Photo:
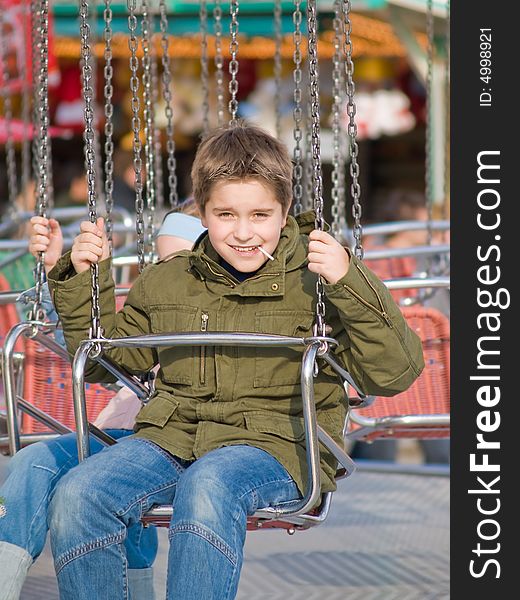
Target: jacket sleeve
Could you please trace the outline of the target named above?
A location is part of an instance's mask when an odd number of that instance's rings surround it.
[[[72,357],[82,341],[88,338],[91,325],[91,280],[90,269],[77,275],[71,263],[70,252],[61,257],[54,269],[47,276],[54,304],[62,323],[67,349]],[[143,335],[151,333],[150,322],[146,308],[143,277],[139,277],[131,288],[123,309],[116,314],[115,309],[114,282],[112,277],[110,258],[101,262],[99,266],[100,305],[101,323],[104,337],[109,338]],[[106,351],[106,356],[132,373],[137,374],[149,371],[158,361],[156,352],[150,348],[114,348]],[[105,382],[115,381],[114,377],[95,361],[88,361],[86,372],[86,381]]]
[[[337,310],[343,331],[333,331],[332,335],[341,341],[339,351],[347,369],[365,394],[392,396],[407,389],[421,373],[424,363],[421,340],[410,328],[385,285],[360,261],[351,255],[349,271],[337,284],[325,284],[324,288],[327,299]]]

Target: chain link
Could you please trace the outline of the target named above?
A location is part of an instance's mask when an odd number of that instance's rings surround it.
[[[312,150],[312,130],[310,93],[308,85],[306,89],[305,108],[306,112],[305,133],[305,157],[304,170],[305,192],[303,198],[303,202],[304,210],[311,210],[313,205],[313,173]]]
[[[40,130],[39,94],[38,89],[40,61],[40,55],[39,46],[41,43],[41,33],[40,20],[38,16],[40,13],[40,0],[31,0],[31,23],[32,35],[31,52],[32,78],[32,114],[33,132],[31,148],[32,152],[32,160],[33,178],[35,182],[35,195],[37,192],[37,188],[39,177],[39,163],[38,136],[37,134]]]
[[[112,81],[113,77],[112,54],[112,26],[111,28],[112,19],[111,0],[105,0],[104,17],[104,39],[105,43],[104,52],[104,96],[105,102],[104,106],[105,122],[104,128],[105,138],[104,151],[105,149],[105,200],[106,216],[105,221],[107,234],[110,250],[112,253],[113,233],[113,227],[112,214],[114,203],[113,195],[114,183],[114,171],[113,154],[114,150],[113,135],[113,86]]]
[[[4,12],[0,10],[0,52],[1,66],[4,76],[4,90],[2,90],[3,104],[6,133],[6,140],[5,144],[6,150],[6,157],[8,180],[8,188],[10,211],[14,218],[17,211],[18,181],[17,174],[16,157],[11,125],[13,117],[12,109],[11,94],[9,88],[9,67],[7,59],[7,36],[4,32],[4,21],[3,16]]]
[[[223,67],[224,63],[222,47],[222,15],[221,0],[215,0],[215,3],[213,11],[215,40],[215,55],[214,59],[215,65],[216,96],[217,100],[216,106],[217,116],[217,126],[220,127],[224,124],[224,78]]]
[[[162,143],[161,132],[157,122],[154,122],[153,132],[154,152],[155,183],[156,203],[156,208],[164,208],[164,182],[162,150]],[[155,33],[153,33],[151,47],[151,66],[152,88],[152,102],[154,107],[157,107],[159,102],[159,87],[158,64],[157,45],[155,41]]]
[[[293,157],[294,166],[293,171],[293,188],[294,206],[293,211],[294,215],[300,214],[303,210],[302,198],[303,194],[303,173],[302,140],[303,136],[302,123],[302,70],[301,66],[302,62],[301,43],[302,39],[301,30],[302,17],[301,8],[301,0],[294,0],[293,23],[293,38],[294,50],[293,55],[294,69],[293,73],[294,87],[293,98],[294,102],[293,115],[294,122],[293,135],[294,140]]]
[[[138,44],[138,40],[136,34],[137,27],[136,8],[136,0],[127,0],[129,38],[128,42],[129,46],[130,54],[129,62],[131,75],[130,79],[132,118],[132,122],[135,186],[136,198],[135,202],[136,216],[137,249],[138,265],[138,271],[141,273],[145,265],[144,222],[144,212],[142,174],[141,144],[140,133],[141,125],[140,116],[139,83],[138,71],[139,63],[137,56]]]
[[[29,184],[31,177],[30,131],[31,127],[30,120],[31,101],[30,92],[31,89],[29,83],[27,69],[27,64],[32,63],[32,57],[27,57],[27,52],[29,47],[28,26],[30,15],[30,5],[26,2],[23,6],[23,21],[24,25],[23,30],[23,48],[22,65],[20,71],[21,80],[25,82],[23,86],[22,93],[21,117],[23,122],[24,138],[22,142],[21,171],[21,187],[27,207],[30,193]]]
[[[238,101],[237,99],[238,87],[239,86],[237,77],[239,68],[239,64],[237,59],[238,47],[239,46],[237,37],[239,25],[238,20],[239,5],[238,0],[231,0],[230,7],[230,13],[231,17],[230,26],[230,53],[231,59],[229,63],[229,71],[231,78],[229,82],[229,87],[230,99],[228,104],[228,108],[230,115],[230,126],[235,125],[237,121]]]
[[[343,6],[343,14],[345,35],[344,40],[345,74],[347,101],[347,114],[349,118],[347,129],[349,140],[350,168],[351,182],[350,190],[353,201],[352,214],[354,220],[353,229],[353,235],[355,242],[354,250],[355,256],[361,260],[363,257],[363,250],[361,241],[362,235],[361,217],[362,211],[360,200],[361,190],[359,183],[358,144],[357,143],[357,126],[355,122],[356,107],[354,99],[355,89],[355,85],[353,80],[354,66],[352,59],[353,47],[351,38],[352,26],[350,18],[351,10],[351,4],[350,0],[342,0]]]
[[[316,0],[309,0],[307,4],[309,75],[311,117],[311,142],[312,164],[312,177],[315,219],[315,226],[317,230],[323,231],[325,224],[323,216],[322,180],[321,167],[320,124],[319,79],[317,45],[317,16]],[[316,287],[316,316],[315,329],[316,335],[325,336],[326,331],[325,314],[325,299],[322,276],[318,276]]]
[[[162,91],[165,104],[165,114],[167,122],[166,131],[167,167],[168,173],[169,203],[172,208],[178,205],[179,201],[177,189],[178,185],[176,171],[176,165],[173,116],[172,103],[172,82],[170,64],[167,12],[165,0],[160,0],[160,22],[162,53],[162,64],[163,68],[162,77]]]
[[[49,5],[48,0],[42,0],[38,3],[34,2],[36,12],[33,17],[38,24],[35,30],[38,39],[35,48],[38,55],[38,70],[34,72],[35,80],[35,109],[37,126],[35,140],[36,155],[35,192],[37,196],[37,203],[35,212],[40,216],[47,217],[49,186],[49,163],[50,149],[48,129],[49,125],[48,86],[48,37]],[[35,273],[35,300],[30,316],[31,320],[44,320],[45,314],[41,307],[42,299],[42,290],[44,279],[44,253],[41,252],[36,262]]]
[[[95,224],[97,219],[96,198],[95,146],[93,98],[94,100],[94,91],[92,85],[93,74],[91,60],[91,49],[88,0],[80,0],[80,15],[81,60],[84,103],[84,119],[85,123],[84,138],[85,163],[87,172],[88,194],[89,221]],[[99,300],[100,296],[99,279],[99,267],[97,262],[91,265],[91,293],[92,304],[91,311],[92,325],[89,333],[91,339],[102,337]]]
[[[156,198],[153,129],[154,131],[154,109],[152,103],[152,81],[150,48],[151,30],[151,23],[147,0],[141,0],[142,4],[142,40],[143,56],[142,60],[143,70],[143,83],[144,125],[145,145],[144,149],[145,157],[146,190],[146,225],[145,248],[148,263],[152,263],[154,259],[155,243],[155,210]]]
[[[210,128],[209,121],[209,78],[208,55],[208,43],[207,39],[208,33],[208,21],[207,0],[201,0],[200,5],[200,16],[201,52],[201,56],[200,60],[201,68],[202,98],[203,96],[202,107],[203,124],[202,131],[202,135],[205,136],[208,134]]]
[[[332,113],[333,153],[332,188],[331,192],[333,200],[331,210],[332,217],[331,230],[334,237],[339,240],[341,234],[340,211],[341,187],[341,176],[340,172],[344,169],[341,161],[340,134],[340,114],[342,102],[341,91],[341,52],[344,33],[343,28],[343,21],[341,17],[341,9],[340,0],[334,0],[334,17],[333,21],[334,37],[333,72],[332,73],[333,81],[332,94],[333,98]]]
[[[275,42],[274,69],[275,93],[274,103],[275,109],[275,130],[277,138],[281,139],[281,107],[282,99],[281,95],[282,79],[282,56],[281,52],[282,48],[282,11],[281,0],[275,0],[274,7],[274,20]]]

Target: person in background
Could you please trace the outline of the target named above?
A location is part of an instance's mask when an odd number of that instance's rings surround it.
[[[48,502],[57,483],[77,462],[76,434],[66,434],[54,440],[35,443],[20,450],[8,463],[9,475],[0,488],[0,586],[0,600],[18,600],[29,569],[42,551],[46,540]],[[129,600],[154,600],[152,565],[157,552],[157,534],[154,527],[143,528],[140,523],[129,529],[125,544],[128,567]],[[195,210],[193,203],[187,203],[170,212],[166,217],[157,235],[159,260],[182,249],[189,249],[204,230],[199,219],[191,216]],[[93,422],[115,439],[121,439],[133,433],[135,418],[142,405],[137,396],[126,387],[122,387]],[[56,219],[35,216],[31,220],[29,235],[29,256],[33,265],[40,252],[44,252],[44,267],[47,274],[53,268],[61,255],[63,247],[63,238],[60,225]],[[47,286],[44,282],[42,308],[46,309],[48,321],[56,321],[57,317]],[[34,288],[22,293],[23,306],[26,311],[34,296]],[[91,453],[98,452],[104,447],[91,436]],[[65,347],[62,329],[58,328],[54,331],[55,340]],[[185,217],[195,220],[187,228]]]

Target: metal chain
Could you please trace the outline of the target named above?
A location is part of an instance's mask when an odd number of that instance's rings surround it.
[[[104,19],[104,38],[105,42],[104,55],[105,62],[104,67],[104,93],[105,103],[104,107],[105,121],[104,129],[105,137],[105,142],[104,146],[105,154],[105,203],[106,213],[105,222],[110,251],[112,253],[113,235],[113,227],[112,214],[114,203],[113,193],[114,185],[114,171],[113,154],[114,150],[113,135],[113,83],[112,48],[111,44],[112,40],[112,19],[111,0],[105,0]]]
[[[95,157],[94,113],[93,106],[94,91],[92,85],[92,77],[91,49],[88,0],[80,0],[80,26],[82,73],[84,103],[84,117],[85,123],[84,140],[85,160],[87,172],[88,194],[88,205],[90,223],[96,223],[97,217],[97,211]],[[91,266],[91,288],[92,308],[91,312],[92,322],[90,333],[90,338],[100,338],[102,334],[100,318],[101,314],[99,304],[100,293],[99,282],[99,264],[94,262]]]
[[[215,0],[215,3],[213,11],[214,21],[215,43],[215,56],[214,60],[216,69],[215,74],[217,104],[216,102],[217,118],[217,126],[220,127],[224,124],[224,82],[223,63],[224,65],[222,46],[222,15],[221,0]]]
[[[29,184],[31,177],[31,156],[30,135],[31,125],[30,121],[31,101],[31,94],[30,96],[31,87],[29,83],[27,69],[27,64],[31,64],[33,57],[27,57],[27,51],[29,44],[28,29],[29,19],[31,19],[30,10],[30,5],[23,5],[24,10],[23,19],[24,26],[23,55],[22,59],[21,78],[25,83],[22,92],[22,97],[21,116],[23,124],[24,134],[24,138],[22,142],[22,155],[21,160],[22,164],[21,171],[21,186],[26,204],[28,205],[30,191]]]
[[[155,245],[155,211],[156,195],[155,184],[154,143],[153,137],[154,121],[154,109],[152,103],[152,93],[151,88],[152,82],[150,49],[151,29],[151,23],[147,0],[142,0],[142,40],[143,56],[142,60],[143,68],[143,90],[145,147],[146,199],[146,226],[145,249],[148,264],[153,262]]]
[[[350,19],[351,8],[351,4],[350,0],[342,0],[343,4],[343,13],[345,34],[344,41],[345,75],[347,102],[347,113],[349,117],[349,122],[347,128],[349,140],[350,168],[351,181],[350,190],[353,201],[352,214],[354,219],[353,230],[353,236],[355,241],[354,252],[356,257],[361,260],[363,257],[363,250],[361,241],[362,233],[361,219],[362,211],[360,200],[361,190],[358,180],[359,176],[357,133],[357,126],[355,122],[356,107],[354,99],[355,89],[355,85],[353,80],[354,66],[352,59],[353,46],[351,38],[352,26]]]
[[[162,79],[163,88],[162,90],[165,103],[165,114],[167,121],[166,132],[167,165],[168,175],[169,197],[169,203],[172,208],[178,205],[179,201],[177,189],[178,185],[177,180],[176,167],[173,114],[172,105],[172,93],[171,88],[172,82],[170,66],[168,25],[165,0],[160,0],[160,22],[162,53],[162,64],[163,68]]]
[[[136,197],[135,203],[136,213],[137,253],[138,261],[138,271],[141,272],[145,265],[144,228],[144,206],[142,194],[143,190],[142,181],[142,170],[140,130],[141,126],[140,118],[139,83],[138,71],[139,63],[137,56],[138,42],[136,34],[137,27],[136,8],[136,0],[127,0],[129,37],[128,41],[130,52],[130,57],[129,62],[131,75],[130,79],[132,118],[133,143],[135,187]]]
[[[281,0],[275,0],[274,7],[274,20],[275,42],[274,69],[275,93],[274,103],[275,109],[275,128],[276,136],[279,140],[281,137],[281,104],[282,100],[281,96],[282,78],[282,57],[281,53],[282,45],[282,11]]]
[[[31,46],[32,72],[32,117],[33,131],[31,148],[32,150],[32,162],[33,176],[35,183],[35,195],[37,191],[37,184],[39,177],[39,168],[38,133],[40,130],[40,122],[39,99],[38,85],[39,79],[40,57],[39,45],[41,44],[41,33],[40,20],[38,16],[40,13],[40,0],[31,0],[31,16],[32,42]]]
[[[426,91],[426,120],[425,143],[425,155],[426,159],[425,170],[425,189],[427,213],[427,237],[426,244],[431,246],[432,240],[433,183],[433,158],[432,137],[433,133],[431,124],[432,122],[432,113],[433,105],[432,101],[433,83],[433,65],[435,57],[435,52],[433,6],[432,0],[427,0],[426,7],[427,56]],[[431,273],[431,259],[428,257],[426,270],[428,277]]]
[[[448,220],[448,204],[450,197],[450,52],[451,48],[450,31],[451,26],[450,13],[450,0],[447,0],[446,7],[447,12],[446,17],[445,44],[445,70],[444,93],[445,115],[445,143],[444,166],[444,200],[442,208],[442,219]]]
[[[293,136],[295,142],[293,150],[293,160],[294,164],[293,173],[293,179],[294,215],[300,214],[303,210],[302,198],[303,192],[302,140],[303,136],[302,123],[302,70],[301,66],[302,62],[301,43],[302,38],[301,31],[302,14],[301,11],[301,0],[294,0],[293,23],[293,38],[294,50],[293,55],[294,69],[293,73],[294,87],[293,97],[294,101],[293,116],[294,121]]]
[[[48,0],[42,0],[36,7],[37,12],[35,16],[39,15],[37,48],[38,52],[38,59],[37,86],[35,83],[35,93],[38,129],[35,136],[37,152],[36,166],[37,166],[35,190],[37,194],[37,203],[35,211],[39,216],[47,217],[49,185],[49,158],[50,154],[49,135],[48,74],[48,39],[49,5]],[[44,320],[45,314],[41,307],[42,299],[42,290],[44,279],[44,255],[42,251],[37,259],[35,271],[35,301],[31,313],[30,318],[34,320]]]
[[[96,197],[104,203],[105,203],[102,170],[100,133],[98,129],[98,124],[101,121],[99,113],[101,109],[96,100],[98,87],[97,84],[98,75],[97,64],[98,61],[96,52],[92,52],[90,57],[92,78],[91,85],[93,92],[93,102],[92,107],[94,118],[93,118],[94,148],[95,177],[96,185]],[[90,47],[95,49],[98,38],[97,31],[97,7],[99,0],[90,0],[91,12],[89,16],[90,36]]]
[[[238,23],[238,17],[239,5],[238,0],[231,0],[230,7],[230,13],[231,17],[230,26],[230,53],[231,59],[229,63],[229,72],[231,76],[229,83],[229,87],[230,99],[228,104],[228,108],[230,115],[230,120],[229,125],[234,126],[237,122],[238,100],[237,102],[238,84],[239,86],[237,76],[239,68],[239,64],[237,59],[238,47],[238,41],[237,37],[239,24]]]
[[[209,79],[208,54],[208,44],[207,40],[208,32],[208,21],[207,0],[201,0],[200,7],[200,14],[201,52],[200,65],[201,63],[201,74],[202,92],[203,100],[202,104],[203,112],[203,122],[202,133],[204,137],[209,133]]]
[[[322,181],[321,166],[320,129],[319,75],[318,70],[317,39],[317,17],[316,0],[308,0],[307,7],[308,38],[309,82],[311,106],[311,138],[312,160],[312,176],[315,219],[315,226],[317,230],[323,231],[325,226],[323,215]],[[318,276],[316,287],[317,302],[316,307],[316,321],[315,325],[316,335],[325,336],[326,331],[324,290],[322,277]]]
[[[334,17],[333,21],[334,35],[333,72],[332,73],[333,81],[332,94],[333,98],[332,113],[333,153],[332,188],[331,193],[333,201],[331,209],[332,218],[331,229],[332,234],[338,241],[341,234],[340,211],[341,187],[340,179],[341,177],[340,173],[343,169],[343,165],[341,161],[340,134],[340,114],[342,102],[341,91],[341,53],[344,34],[340,0],[334,0]]]
[[[4,114],[6,131],[6,157],[8,180],[8,188],[10,211],[13,217],[17,211],[17,205],[18,187],[15,149],[11,126],[13,117],[12,109],[11,96],[9,89],[9,68],[7,58],[7,37],[4,32],[4,26],[3,11],[0,11],[0,52],[1,68],[3,75],[4,90],[2,90]]]
[[[162,157],[162,149],[161,132],[157,122],[154,122],[153,132],[154,148],[155,188],[156,192],[156,208],[164,208],[164,181]],[[159,102],[159,87],[158,64],[157,46],[154,40],[155,32],[152,36],[151,53],[152,58],[151,63],[152,87],[152,102],[154,107],[157,107]]]
[[[313,173],[312,150],[312,135],[311,110],[310,91],[307,84],[306,89],[305,107],[306,111],[305,136],[305,163],[304,167],[305,181],[305,193],[303,198],[304,210],[311,210],[313,203]]]

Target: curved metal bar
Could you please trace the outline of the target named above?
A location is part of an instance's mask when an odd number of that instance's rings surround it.
[[[378,428],[382,427],[388,429],[394,426],[415,426],[419,425],[428,426],[445,426],[450,424],[450,414],[444,414],[392,416],[376,417],[365,417],[358,414],[353,410],[350,414],[350,419],[355,423],[361,426],[366,426],[374,428]]]
[[[389,290],[408,289],[433,288],[450,288],[450,277],[440,276],[438,277],[417,277],[403,278],[385,279],[383,282]]]
[[[314,367],[320,344],[316,342],[307,347],[304,353],[301,372],[302,404],[306,441],[306,453],[308,477],[307,489],[302,500],[289,507],[276,507],[262,509],[256,512],[255,516],[276,519],[289,516],[297,516],[305,513],[315,506],[320,496],[320,461],[315,403],[313,381]]]
[[[356,466],[354,462],[350,457],[321,426],[318,425],[318,434],[319,440],[326,448],[330,450],[340,464],[345,468],[347,477],[350,475],[356,470]]]
[[[3,258],[0,262],[0,270],[19,259],[26,255],[28,253],[27,250],[23,249],[21,250],[13,253]]]
[[[400,257],[407,257],[449,254],[450,252],[450,244],[438,244],[436,245],[413,246],[400,248],[387,248],[368,250],[364,252],[364,260],[373,260]]]
[[[323,337],[302,338],[296,337],[241,332],[237,333],[177,333],[173,332],[166,334],[153,334],[112,339],[101,338],[92,340],[105,348],[128,347],[166,347],[174,345],[185,346],[214,346],[218,345],[227,346],[254,346],[275,347],[279,346],[300,347],[319,341],[334,344],[338,344],[333,338]]]
[[[46,425],[51,429],[59,434],[64,434],[71,433],[74,431],[40,409],[34,406],[23,398],[17,395],[17,402],[19,407],[22,411]]]
[[[56,439],[60,434],[56,433],[43,433],[29,434],[23,434],[19,435],[21,447],[24,447],[28,445],[36,442]],[[9,445],[8,435],[0,435],[0,448],[7,448]]]
[[[257,512],[258,517],[270,519],[303,514],[316,505],[320,495],[320,469],[319,440],[314,399],[313,378],[315,361],[321,342],[317,338],[307,345],[304,352],[301,373],[302,403],[306,441],[306,454],[308,473],[308,486],[304,497],[290,507],[278,508],[267,508]],[[88,340],[81,343],[75,355],[72,367],[74,404],[78,442],[78,455],[80,461],[85,459],[90,453],[84,384],[84,371],[89,352],[96,346],[97,340]],[[282,345],[282,341],[291,344],[304,345],[304,339],[279,336],[257,335],[252,337],[235,334],[207,334],[203,336],[187,334],[177,334],[173,338],[183,346],[194,340],[207,345],[207,336],[212,336],[214,343],[222,345],[222,341],[236,343],[238,338],[243,337],[244,345],[255,345],[260,341],[267,345]],[[164,341],[171,345],[173,336],[143,336],[139,338],[131,338],[136,346],[138,341],[144,346],[147,342],[157,346],[157,340]],[[341,459],[349,465],[349,457]],[[108,340],[100,340],[101,344]]]
[[[90,456],[90,447],[89,430],[87,417],[84,375],[86,361],[91,350],[95,348],[96,344],[90,340],[81,343],[76,352],[73,360],[72,367],[73,398],[76,428],[79,462]]]
[[[20,290],[18,291],[0,292],[0,306],[17,302],[18,298],[25,290]],[[115,296],[124,296],[128,295],[131,287],[116,287],[115,292]]]
[[[364,438],[366,434],[380,429],[391,430],[396,430],[409,428],[416,429],[420,428],[425,429],[431,428],[432,432],[440,429],[445,430],[450,426],[450,414],[428,415],[415,415],[395,416],[373,417],[364,417],[351,410],[348,418],[354,423],[360,426],[347,434],[347,439],[354,440]]]
[[[99,355],[95,360],[122,382],[134,393],[142,400],[144,400],[148,398],[150,394],[150,390],[135,377],[119,366],[114,364],[111,360],[106,357]]]
[[[333,357],[327,352],[320,357],[327,362],[340,377],[342,379],[346,381],[350,385],[351,385],[360,397],[361,398],[367,398],[367,396],[361,391],[356,383],[353,379],[351,375],[338,363],[334,357]]]
[[[2,366],[6,408],[7,424],[10,454],[13,455],[20,449],[20,441],[17,417],[17,405],[16,386],[14,368],[14,350],[15,344],[20,335],[34,326],[31,323],[23,322],[17,324],[10,330],[5,338],[2,355]]]
[[[15,303],[22,292],[23,291],[11,291],[7,292],[0,292],[0,306],[2,306],[8,304]]]
[[[363,227],[363,236],[376,235],[387,235],[405,231],[414,231],[427,230],[429,227],[427,221],[419,220],[404,220],[391,222],[370,224]],[[437,231],[443,231],[450,230],[451,224],[449,220],[435,220],[430,222],[430,229]],[[351,230],[347,231],[351,236]]]

